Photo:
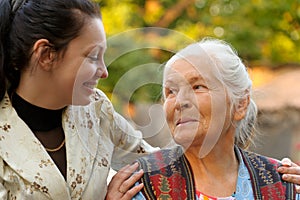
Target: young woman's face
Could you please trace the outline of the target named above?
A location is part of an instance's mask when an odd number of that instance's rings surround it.
[[[55,64],[56,64],[55,73],[57,73],[55,77],[56,77],[53,83],[57,89],[58,97],[61,97],[63,102],[64,102],[68,105],[85,105],[90,103],[90,97],[100,78],[106,78],[108,74],[103,58],[106,47],[106,40],[103,25],[101,20],[97,18],[91,18],[93,19],[88,19],[79,36],[70,42],[66,51],[62,58],[58,59]]]
[[[164,107],[167,122],[175,142],[187,148],[193,145],[198,147],[202,146],[206,136],[211,149],[211,145],[213,140],[217,141],[219,136],[218,133],[222,131],[223,127],[222,118],[224,122],[227,107],[224,88],[209,69],[210,67],[202,63],[195,63],[204,67],[200,68],[184,59],[179,59],[166,68],[164,76],[164,94],[165,98]],[[198,60],[200,58],[191,58],[190,60]],[[221,121],[217,118],[221,117]]]

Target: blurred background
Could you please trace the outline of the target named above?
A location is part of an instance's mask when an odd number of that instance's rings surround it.
[[[232,44],[246,65],[253,80],[254,88],[254,96],[259,109],[258,128],[259,136],[252,150],[262,154],[280,159],[284,157],[291,157],[293,161],[300,162],[300,0],[162,0],[95,0],[100,6],[107,37],[108,48],[105,57],[109,72],[109,79],[99,81],[98,87],[105,92],[112,101],[117,111],[131,121],[134,126],[143,131],[146,139],[150,144],[155,144],[159,141],[161,147],[167,146],[170,141],[169,133],[163,122],[163,116],[161,108],[161,76],[164,63],[177,51],[189,44],[208,36],[222,39]]]

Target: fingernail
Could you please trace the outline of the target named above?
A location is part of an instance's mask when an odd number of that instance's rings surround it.
[[[283,158],[281,162],[281,163],[283,166],[287,166],[290,167],[291,165],[291,160],[288,158]]]
[[[283,179],[287,179],[288,177],[288,175],[284,174],[282,176]]]
[[[283,172],[283,168],[280,167],[276,170],[279,172]]]

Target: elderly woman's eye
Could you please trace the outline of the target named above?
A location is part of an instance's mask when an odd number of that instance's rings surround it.
[[[193,86],[194,91],[195,90],[206,91],[208,88],[206,86],[202,85],[197,85]]]
[[[202,89],[204,87],[201,85],[196,85],[195,84],[194,89]]]
[[[167,96],[175,94],[175,90],[171,88],[166,88],[165,91],[165,95]]]

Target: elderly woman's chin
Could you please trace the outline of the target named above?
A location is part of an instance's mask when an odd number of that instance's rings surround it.
[[[173,137],[176,143],[184,147],[184,148],[188,148],[193,142],[194,141],[197,134],[198,134],[198,130],[199,122],[192,122],[194,123],[189,123],[182,125],[177,125],[173,132]]]

